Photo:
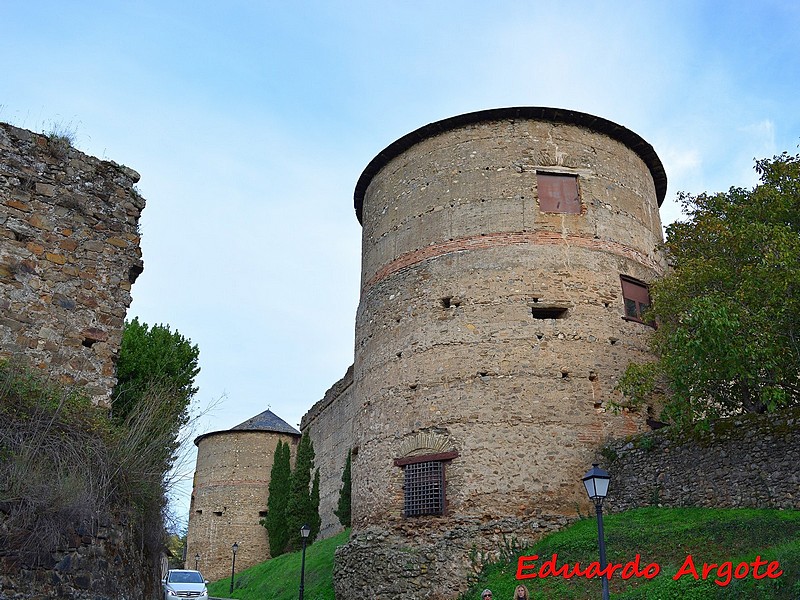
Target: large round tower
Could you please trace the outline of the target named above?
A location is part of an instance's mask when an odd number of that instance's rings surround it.
[[[605,440],[641,430],[647,415],[608,410],[617,380],[629,362],[645,358],[650,327],[641,317],[648,302],[647,283],[664,272],[665,262],[657,247],[663,240],[658,208],[666,192],[666,175],[654,149],[634,132],[601,118],[568,110],[526,107],[475,112],[427,125],[391,144],[368,165],[356,186],[355,209],[363,227],[361,296],[356,325],[354,391],[361,404],[354,423],[353,492],[353,540],[338,554],[337,597],[390,598],[451,598],[461,591],[468,570],[512,541],[527,542],[589,509],[580,480]]]

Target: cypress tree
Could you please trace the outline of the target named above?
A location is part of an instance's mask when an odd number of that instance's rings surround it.
[[[316,538],[321,528],[321,518],[319,514],[320,494],[320,475],[318,467],[315,472],[310,498],[310,505],[311,509],[308,522],[311,527],[309,538],[309,544]]]
[[[302,543],[300,532],[301,527],[305,524],[311,526],[313,531],[314,523],[319,519],[318,510],[314,509],[311,497],[311,476],[314,466],[314,451],[312,443],[307,430],[302,436],[298,446],[294,470],[291,477],[290,490],[286,513],[286,520],[289,531],[289,548],[295,550],[300,548]],[[313,542],[313,537],[309,536],[309,543]]]
[[[334,512],[338,518],[343,527],[351,527],[351,454],[349,449],[342,477],[342,485],[337,508]]]
[[[267,529],[271,556],[275,557],[285,552],[289,541],[290,531],[287,524],[286,513],[290,490],[291,467],[290,462],[290,444],[279,441],[275,450],[270,477],[267,516],[259,522]]]

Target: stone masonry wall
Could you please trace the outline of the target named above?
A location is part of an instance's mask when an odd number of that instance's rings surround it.
[[[126,312],[131,300],[131,285],[143,270],[137,225],[145,202],[134,187],[140,176],[130,168],[84,155],[64,142],[0,123],[0,357],[21,354],[62,382],[82,386],[98,403],[107,405],[115,382],[115,368]]]
[[[122,518],[104,519],[89,526],[81,526],[70,530],[71,542],[66,546],[50,553],[38,562],[29,563],[6,549],[0,548],[0,600],[19,600],[53,598],[61,598],[73,600],[139,600],[155,598],[160,589],[156,567],[148,563],[139,550],[140,546],[129,522]],[[0,510],[0,532],[5,525],[4,513]]]
[[[299,436],[256,430],[228,430],[207,434],[198,439],[197,467],[191,500],[187,544],[187,568],[194,568],[194,555],[200,554],[199,569],[208,580],[217,580],[231,575],[232,545],[235,541],[239,545],[236,560],[236,572],[270,559],[267,530],[258,524],[266,514],[269,491],[269,482],[275,448],[279,440],[289,444],[293,463]]]
[[[606,502],[610,511],[622,511],[638,507],[654,505],[675,507],[692,506],[737,508],[742,507],[800,509],[800,475],[796,466],[800,463],[800,408],[795,408],[768,415],[743,415],[713,424],[709,432],[691,433],[677,433],[665,428],[626,440],[620,440],[609,444],[598,458],[613,477]]]
[[[319,537],[326,538],[342,531],[343,527],[334,512],[337,508],[342,484],[341,479],[348,451],[353,447],[353,422],[356,408],[352,385],[352,365],[343,378],[331,387],[320,401],[315,404],[303,417],[301,423],[301,431],[309,433],[315,449],[315,465],[320,471],[320,505],[319,512],[322,522]]]

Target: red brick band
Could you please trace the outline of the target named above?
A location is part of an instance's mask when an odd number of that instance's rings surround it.
[[[537,231],[533,232],[506,232],[464,237],[429,246],[403,254],[377,271],[363,286],[362,293],[392,274],[430,259],[457,252],[527,244],[544,245],[561,245],[579,247],[619,255],[637,262],[645,266],[658,270],[659,266],[655,261],[630,247],[616,242],[573,234],[565,234],[549,231]]]

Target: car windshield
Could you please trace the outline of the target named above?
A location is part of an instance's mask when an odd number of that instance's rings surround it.
[[[173,572],[170,572],[168,579],[169,583],[203,583],[204,581],[200,573],[196,571],[177,571]]]

